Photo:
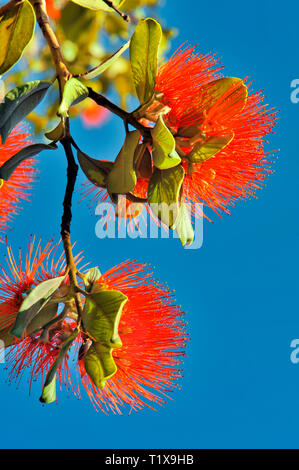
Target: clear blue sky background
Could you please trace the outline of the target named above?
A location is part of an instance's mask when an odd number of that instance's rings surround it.
[[[95,237],[94,229],[97,219],[81,204],[75,214],[73,224],[73,237],[85,251],[87,259],[101,266],[103,271],[125,259],[137,258],[155,265],[160,278],[176,289],[178,302],[186,309],[190,339],[181,390],[173,394],[173,400],[156,412],[148,410],[123,416],[108,416],[95,412],[86,396],[80,401],[59,392],[59,403],[44,408],[39,402],[40,384],[35,384],[29,398],[25,379],[18,390],[4,383],[5,374],[0,365],[1,418],[0,429],[0,446],[4,448],[73,448],[222,448],[299,447],[299,366],[290,362],[290,341],[299,337],[298,294],[298,242],[299,238],[298,195],[299,152],[298,144],[299,106],[290,102],[290,81],[299,77],[298,54],[298,2],[290,0],[283,5],[269,0],[253,0],[245,5],[236,0],[207,2],[168,0],[160,13],[180,31],[173,43],[173,50],[186,40],[197,45],[202,52],[216,52],[222,57],[227,75],[253,78],[255,90],[264,88],[268,103],[279,108],[281,118],[268,149],[280,149],[274,173],[256,199],[239,203],[232,211],[232,215],[204,224],[204,245],[199,251],[183,250],[177,240],[147,240],[101,241]],[[10,242],[17,246],[26,246],[29,233],[36,233],[46,240],[59,230],[61,203],[64,189],[65,163],[62,151],[40,156],[40,180],[36,186],[32,205],[26,204],[10,236]],[[109,159],[121,146],[120,121],[114,119],[99,130],[87,132],[77,123],[73,126],[83,149],[92,155]]]

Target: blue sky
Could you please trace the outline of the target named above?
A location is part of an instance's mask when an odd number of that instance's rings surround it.
[[[168,0],[160,12],[169,24],[178,28],[179,34],[173,42],[173,51],[184,41],[198,45],[199,51],[217,53],[222,59],[227,75],[243,77],[248,76],[254,81],[254,89],[264,89],[267,102],[279,110],[280,120],[269,140],[268,150],[279,149],[274,173],[256,199],[238,203],[230,215],[204,223],[204,243],[200,250],[183,250],[177,240],[99,240],[93,231],[97,220],[82,203],[76,209],[73,221],[73,238],[94,264],[99,264],[103,271],[128,258],[137,258],[155,266],[160,279],[176,290],[178,302],[186,312],[190,337],[181,389],[171,395],[173,399],[155,412],[147,410],[122,416],[108,416],[95,412],[86,396],[82,401],[59,392],[58,403],[44,408],[39,402],[40,384],[34,384],[32,394],[28,398],[26,378],[19,388],[4,383],[5,373],[0,366],[2,410],[1,415],[0,447],[7,448],[171,448],[297,448],[299,443],[298,421],[299,417],[299,365],[290,361],[290,342],[299,336],[298,298],[297,294],[299,221],[298,212],[298,183],[299,163],[298,152],[299,106],[290,101],[290,82],[299,77],[297,38],[298,3],[290,0],[286,9],[269,0],[253,0],[247,6],[235,0],[207,2]],[[34,232],[45,240],[59,231],[61,204],[64,190],[65,164],[62,152],[43,153],[40,157],[40,179],[35,188],[32,205],[26,204],[9,237],[10,242],[17,247],[26,245],[29,234]],[[79,144],[90,155],[109,159],[121,146],[121,123],[115,118],[98,130],[86,131],[76,122],[73,128]]]

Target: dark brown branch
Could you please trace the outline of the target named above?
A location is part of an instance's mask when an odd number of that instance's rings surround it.
[[[142,135],[147,139],[145,140],[151,140],[151,136],[149,128],[142,125],[132,114],[127,112],[116,105],[110,101],[105,97],[103,95],[99,94],[90,88],[88,88],[89,93],[89,97],[95,101],[99,105],[104,107],[112,112],[122,118],[124,122],[130,124],[138,130],[139,130]]]
[[[126,14],[122,12],[115,6],[111,0],[103,0],[106,5],[113,9],[116,13],[120,15],[125,21],[130,22],[130,17]]]
[[[64,247],[66,262],[69,269],[69,275],[71,286],[75,287],[74,292],[75,303],[79,317],[82,315],[82,308],[79,294],[76,290],[78,287],[76,275],[77,271],[73,256],[70,233],[70,229],[72,217],[72,199],[74,191],[78,170],[78,166],[75,161],[71,144],[71,137],[67,136],[61,140],[61,144],[63,145],[68,164],[67,169],[67,182],[63,204],[63,212],[61,224],[61,235]]]

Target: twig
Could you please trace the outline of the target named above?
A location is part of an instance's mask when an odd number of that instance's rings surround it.
[[[36,15],[37,21],[45,39],[47,42],[50,49],[56,71],[59,83],[60,91],[60,96],[62,97],[64,86],[67,81],[71,76],[71,74],[68,69],[64,60],[60,47],[58,40],[50,24],[49,15],[48,17],[45,0],[30,0],[30,1],[34,8]]]
[[[142,125],[132,114],[127,112],[116,105],[107,99],[107,98],[88,87],[89,97],[95,101],[99,105],[104,107],[112,112],[122,118],[125,123],[128,123],[140,131],[140,132],[147,140],[151,141],[151,136],[149,128]]]
[[[103,0],[105,4],[111,8],[122,17],[125,21],[130,22],[130,17],[126,14],[122,12],[115,6],[111,0]]]
[[[70,229],[72,217],[72,199],[79,166],[76,164],[72,150],[71,141],[71,137],[67,136],[60,141],[64,148],[68,164],[67,169],[67,182],[63,204],[63,212],[61,224],[61,233],[66,259],[66,263],[69,268],[69,275],[71,286],[74,286],[74,297],[78,315],[81,319],[82,313],[82,307],[80,297],[77,291],[78,287],[77,279],[76,275],[77,271],[73,255],[70,234]]]

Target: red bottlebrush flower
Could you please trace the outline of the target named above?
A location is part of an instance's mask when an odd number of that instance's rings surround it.
[[[106,122],[109,116],[109,113],[107,109],[97,105],[94,101],[90,101],[87,106],[84,110],[81,116],[84,126],[88,128],[97,127],[101,125]]]
[[[174,304],[174,293],[154,279],[147,266],[136,262],[125,262],[104,273],[97,282],[107,290],[119,290],[129,298],[123,309],[118,329],[122,343],[121,347],[113,350],[113,358],[117,367],[117,371],[114,376],[107,380],[103,389],[98,390],[85,371],[83,358],[73,368],[70,364],[81,345],[86,333],[81,333],[75,340],[73,350],[69,351],[57,371],[59,383],[72,390],[76,396],[80,397],[79,382],[80,376],[83,385],[95,407],[107,412],[121,413],[121,408],[128,404],[131,410],[141,409],[145,406],[152,408],[155,403],[163,404],[168,393],[177,387],[177,379],[181,377],[180,365],[185,352],[186,342],[185,322],[180,308]],[[31,379],[44,378],[56,359],[67,336],[75,330],[75,322],[68,318],[54,328],[46,344],[40,342],[38,333],[33,337],[27,337],[17,344],[12,345],[6,354],[6,363],[10,373],[10,380],[20,380],[25,370],[29,370]],[[75,369],[78,381],[76,388],[72,377],[72,369]],[[48,254],[44,254],[44,259],[49,259]]]
[[[0,285],[0,332],[2,336],[10,330],[14,324],[19,310],[25,295],[30,289],[45,280],[59,276],[61,272],[65,269],[65,262],[61,255],[55,263],[51,255],[55,255],[58,245],[54,245],[50,240],[42,249],[39,241],[36,246],[34,237],[28,244],[25,260],[22,261],[21,254],[19,254],[19,259],[15,258],[11,248],[8,244],[7,247],[7,253],[5,257],[6,261],[7,267],[1,266]]]
[[[271,132],[276,122],[276,113],[263,104],[263,96],[261,92],[250,93],[245,99],[237,89],[243,82],[239,81],[236,86],[232,85],[222,94],[215,96],[214,86],[215,80],[219,79],[219,69],[215,68],[216,62],[213,56],[204,56],[196,54],[193,47],[184,50],[180,50],[165,64],[159,70],[156,82],[156,93],[161,95],[160,101],[171,110],[163,117],[165,122],[173,132],[184,156],[188,157],[190,150],[188,140],[180,136],[185,134],[187,129],[193,126],[198,129],[198,138],[193,139],[193,144],[200,142],[200,134],[206,141],[210,138],[231,134],[233,138],[229,144],[210,158],[199,163],[192,163],[188,170],[187,160],[183,159],[183,165],[187,173],[183,183],[184,195],[191,204],[202,203],[217,212],[222,211],[229,213],[228,206],[234,205],[236,200],[254,196],[255,190],[259,188],[271,171],[271,165],[273,158],[273,153],[264,151],[265,136]]]
[[[243,80],[227,78],[229,85],[217,91],[216,81],[221,78],[220,67],[215,56],[196,54],[194,46],[176,52],[158,71],[154,98],[140,118],[141,123],[152,126],[161,114],[165,123],[175,137],[177,151],[181,157],[185,172],[182,193],[195,215],[203,213],[193,208],[195,203],[201,203],[220,215],[221,211],[230,213],[229,209],[237,200],[255,196],[255,191],[262,186],[268,174],[272,172],[273,152],[265,152],[266,137],[272,130],[276,122],[276,112],[263,104],[263,92],[248,92]],[[232,137],[228,143],[210,157],[199,162],[189,162],[189,154],[198,145],[223,137]],[[133,194],[146,198],[149,179],[138,178],[138,184]],[[99,201],[107,199],[106,189],[93,186],[95,192],[94,199]]]
[[[34,158],[30,158],[21,163],[14,172],[8,181],[0,180],[1,183],[0,188],[0,232],[6,231],[9,227],[9,223],[12,219],[14,215],[18,214],[18,209],[22,200],[28,200],[29,195],[27,190],[31,188],[32,183],[36,178],[36,170],[34,167],[35,162]],[[10,134],[4,145],[0,145],[0,166],[25,146],[28,142],[29,134],[23,124],[18,124]]]
[[[50,17],[51,18],[56,20],[60,19],[61,15],[61,12],[59,8],[57,8],[57,2],[54,0],[46,0],[46,5],[48,14]]]
[[[161,284],[153,278],[147,265],[134,262],[125,262],[104,273],[98,282],[108,289],[115,289],[120,291],[128,297],[121,318],[119,328],[119,335],[123,344],[121,348],[113,350],[113,355],[117,368],[116,374],[106,382],[104,389],[98,390],[89,378],[81,363],[81,374],[83,383],[92,401],[103,410],[121,413],[120,407],[128,404],[132,409],[137,410],[155,403],[162,404],[167,393],[177,387],[177,379],[181,377],[180,364],[185,351],[186,341],[185,323],[180,308],[174,304],[174,292],[169,290],[165,284]]]

